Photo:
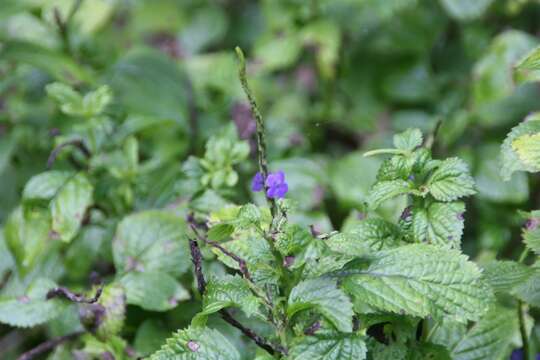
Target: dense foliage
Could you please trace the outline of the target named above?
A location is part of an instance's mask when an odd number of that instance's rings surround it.
[[[36,359],[267,360],[273,359],[314,360],[534,359],[540,351],[540,278],[540,70],[540,3],[536,0],[220,0],[0,0],[0,358]]]

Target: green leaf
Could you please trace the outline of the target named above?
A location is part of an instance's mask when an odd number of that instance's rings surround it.
[[[47,85],[46,90],[48,95],[60,104],[61,111],[68,115],[75,116],[92,117],[101,114],[112,100],[112,94],[110,88],[106,85],[88,93],[83,97],[70,86],[60,83],[54,83]]]
[[[60,236],[61,240],[68,242],[72,240],[77,234],[84,218],[87,208],[92,204],[93,198],[93,187],[87,178],[83,173],[78,173],[64,184],[60,189],[50,204],[50,208],[52,220],[52,230]]]
[[[393,140],[394,146],[398,149],[408,151],[412,151],[418,147],[422,144],[423,138],[421,131],[418,129],[408,129],[404,132],[399,134],[394,135]]]
[[[158,351],[151,356],[149,360],[240,360],[241,356],[229,341],[219,332],[213,329],[207,328],[190,327],[184,330],[180,330],[167,340],[166,344]]]
[[[18,269],[24,275],[36,265],[40,256],[46,252],[49,242],[50,222],[51,220],[48,211],[35,209],[24,211],[22,207],[17,207],[11,214],[6,222],[4,230],[5,241],[14,257],[16,261]]]
[[[336,281],[328,278],[316,278],[303,281],[296,285],[292,290],[289,297],[287,309],[287,315],[291,317],[298,312],[307,309],[313,309],[319,312],[340,331],[345,332],[352,332],[352,318],[353,314],[352,305],[349,298],[341,289],[337,288]]]
[[[119,334],[124,325],[126,312],[126,295],[122,286],[117,283],[112,283],[104,287],[102,294],[97,303],[103,308],[104,312],[93,319],[93,323],[97,325],[96,333],[100,339],[107,339],[112,336]],[[93,308],[93,304],[86,304],[82,306],[81,314],[87,313],[83,310],[86,308]],[[91,310],[89,313],[94,314]]]
[[[364,337],[356,334],[326,334],[324,335],[303,337],[295,340],[290,350],[290,360],[361,360],[366,359],[367,350]]]
[[[126,293],[127,303],[139,306],[146,310],[155,311],[166,311],[175,308],[179,302],[190,298],[189,292],[175,279],[166,273],[158,272],[129,272],[120,279],[120,282],[123,286]]]
[[[517,126],[513,128],[504,141],[501,147],[502,162],[501,175],[507,181],[515,171],[522,171],[535,172],[540,171],[540,165],[534,163],[534,152],[530,152],[534,147],[529,148],[526,144],[530,144],[530,140],[526,140],[523,138],[517,143],[518,147],[514,145],[514,141],[525,135],[532,135],[537,136],[536,134],[540,133],[540,113],[535,113],[530,115],[521,123]],[[521,154],[515,151],[519,149]]]
[[[39,278],[32,283],[28,288],[26,294],[18,297],[6,298],[0,299],[0,322],[11,326],[20,327],[32,327],[46,322],[60,315],[65,308],[66,303],[61,300],[57,299],[46,300],[46,296],[48,291],[56,287],[55,283],[48,279],[43,278]]]
[[[490,144],[481,146],[478,152],[477,158],[481,159],[475,170],[475,177],[476,187],[478,191],[478,197],[494,202],[501,203],[514,203],[516,204],[525,202],[529,197],[529,185],[526,173],[518,173],[513,175],[508,181],[504,181],[501,175],[500,169],[501,165],[500,156],[500,145],[492,143]]]
[[[422,317],[429,315],[438,317],[445,316],[461,321],[477,319],[487,308],[492,298],[489,288],[480,280],[481,272],[475,264],[468,261],[467,257],[454,250],[443,249],[430,245],[414,244],[376,253],[368,265],[356,264],[349,269],[341,270],[341,276],[346,276],[342,286],[353,298],[354,305],[360,309],[370,308],[376,311],[386,311]]]
[[[407,355],[407,347],[403,344],[395,342],[389,345],[382,344],[377,342],[373,347],[369,349],[370,356],[372,354],[373,359],[382,360],[404,360]]]
[[[347,232],[338,234],[329,238],[325,243],[334,251],[344,254],[358,256],[363,256],[371,251],[375,251],[392,248],[398,245],[401,238],[400,229],[394,224],[380,218],[370,218],[362,221],[350,228]]]
[[[513,339],[519,331],[518,319],[515,309],[509,309],[498,306],[493,306],[464,336],[451,350],[452,359],[457,360],[468,360],[472,359],[479,360],[499,360],[504,358],[508,358],[509,347]]]
[[[475,19],[483,15],[494,0],[476,0],[472,1],[466,0],[440,0],[443,6],[448,13],[455,19],[465,21]]]
[[[531,268],[534,272],[532,273],[530,277],[521,284],[515,287],[512,292],[514,296],[535,307],[540,307],[540,263],[536,262]]]
[[[248,236],[243,234],[237,239],[222,243],[225,248],[240,257],[247,263],[248,269],[254,281],[261,284],[277,284],[277,280],[279,276],[279,267],[276,266],[274,256],[268,242],[263,238],[259,236]],[[234,269],[239,269],[238,263],[214,248],[213,252],[217,255],[219,260],[227,266]]]
[[[391,181],[382,181],[375,184],[372,188],[367,198],[367,201],[371,208],[376,209],[385,201],[397,196],[407,194],[413,192],[414,186],[412,183],[404,180],[393,180]]]
[[[376,175],[381,161],[377,159],[364,157],[360,152],[353,152],[330,164],[330,184],[339,201],[342,206],[346,206],[357,207],[362,206],[370,192],[370,187],[375,181],[375,173]]]
[[[440,201],[452,201],[464,196],[472,195],[476,193],[474,186],[474,181],[469,171],[468,165],[462,160],[458,158],[450,158],[442,161],[437,169],[431,174],[426,183],[429,191],[434,198]]]
[[[408,161],[406,157],[399,155],[393,156],[383,161],[377,173],[377,181],[381,182],[382,181],[396,180],[399,179],[404,180],[408,178],[412,171],[412,164]]]
[[[111,74],[111,88],[126,112],[133,114],[150,116],[167,119],[172,119],[183,128],[187,125],[187,101],[188,97],[186,79],[175,63],[159,52],[145,49],[135,49],[123,57],[114,67]]]
[[[169,333],[165,325],[162,321],[153,318],[146,320],[138,327],[133,344],[135,350],[141,355],[146,356],[160,349],[161,346],[169,335]]]
[[[515,76],[519,82],[526,81],[540,81],[540,47],[536,47],[522,58],[516,65],[514,70]]]
[[[39,45],[24,41],[9,41],[4,43],[0,52],[0,58],[13,61],[19,63],[23,63],[31,65],[48,73],[57,79],[67,82],[75,82],[80,81],[92,83],[92,78],[91,74],[87,69],[82,67],[70,58],[59,52]]]
[[[501,292],[512,293],[514,288],[524,283],[534,273],[534,269],[528,267],[523,264],[512,261],[494,261],[487,264],[484,269],[484,277],[487,283],[493,288],[495,292]]]
[[[113,243],[113,256],[116,269],[120,274],[135,270],[141,272],[163,272],[172,275],[180,275],[190,267],[190,255],[187,240],[185,236],[185,224],[183,219],[167,211],[149,210],[142,212],[136,213],[126,217],[119,223]]]
[[[465,205],[461,202],[444,203],[434,202],[423,208],[417,208],[413,209],[412,226],[413,239],[417,242],[424,242],[441,246],[448,246],[459,249],[464,226],[463,214],[465,211]]]
[[[210,228],[207,234],[209,240],[216,241],[220,242],[228,238],[234,231],[234,226],[230,224],[226,223],[221,223],[215,225]]]
[[[23,191],[23,201],[47,201],[53,198],[70,177],[74,174],[66,171],[60,171],[52,170],[54,171],[49,171],[33,176],[26,184]]]
[[[523,235],[524,242],[527,246],[527,247],[538,255],[540,255],[540,227],[535,227],[537,228],[528,229],[524,229],[522,237]],[[539,220],[534,220],[537,221]]]
[[[448,351],[444,346],[442,346],[430,343],[421,342],[416,344],[408,349],[408,353],[407,360],[427,360],[431,359],[444,360],[453,360]]]
[[[227,307],[238,307],[249,317],[256,315],[260,315],[259,311],[260,303],[259,299],[253,294],[246,280],[238,276],[232,276],[228,275],[222,278],[214,278],[209,281],[203,299],[203,304],[202,315],[209,315]]]
[[[535,171],[540,171],[540,132],[530,135],[529,134],[523,135],[515,139],[512,143],[512,149],[517,153],[519,158],[525,165],[535,169]]]

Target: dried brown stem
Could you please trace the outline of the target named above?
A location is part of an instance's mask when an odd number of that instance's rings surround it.
[[[47,293],[46,297],[48,300],[57,297],[62,297],[67,299],[73,302],[79,303],[83,303],[92,304],[98,301],[102,293],[103,289],[102,286],[98,288],[95,295],[91,298],[87,298],[81,294],[73,293],[69,289],[62,287],[59,287],[52,289]]]
[[[54,148],[49,157],[47,161],[47,169],[53,168],[52,167],[58,155],[62,149],[68,146],[73,146],[77,147],[88,159],[91,155],[90,151],[81,139],[74,139],[61,144]]]

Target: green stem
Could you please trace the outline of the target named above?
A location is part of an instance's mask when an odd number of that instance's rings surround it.
[[[527,331],[525,321],[525,304],[520,300],[518,300],[518,310],[519,326],[522,342],[522,346],[525,360],[530,360],[529,347],[529,343]]]
[[[239,66],[239,78],[244,92],[250,104],[251,110],[256,122],[257,149],[259,170],[265,180],[268,175],[268,169],[267,154],[265,133],[264,122],[253,94],[249,86],[247,78],[245,57],[240,47],[235,48],[240,63]],[[267,196],[267,187],[265,183],[264,187],[265,195],[268,203],[270,204],[273,218],[275,218],[277,214],[277,205],[274,199]]]
[[[529,347],[529,341],[526,327],[525,322],[525,305],[522,300],[518,300],[518,304],[517,308],[518,312],[519,325],[520,333],[522,341],[522,346],[525,360],[530,360]],[[529,252],[529,248],[525,247],[520,256],[518,262],[523,263]]]
[[[400,149],[379,149],[375,150],[369,151],[363,154],[364,157],[368,157],[381,154],[405,154],[405,151]]]
[[[520,255],[518,262],[521,263],[523,263],[527,256],[529,252],[529,250],[526,246],[525,248]]]

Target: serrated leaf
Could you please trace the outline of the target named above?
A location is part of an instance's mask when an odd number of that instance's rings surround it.
[[[540,80],[540,47],[537,47],[524,56],[517,64],[515,67],[515,74],[518,82],[527,81],[536,81]]]
[[[513,338],[519,330],[518,318],[515,309],[509,309],[498,306],[493,306],[465,335],[451,350],[452,359],[457,360],[485,360],[502,359],[507,352],[510,344]]]
[[[540,170],[540,168],[532,163],[527,163],[522,160],[522,156],[516,152],[513,146],[515,140],[525,135],[534,135],[540,133],[540,113],[535,113],[530,115],[521,123],[512,129],[505,139],[501,147],[502,164],[501,173],[503,179],[508,180],[514,171],[521,171],[536,172]]]
[[[296,285],[292,290],[289,297],[287,309],[287,315],[291,317],[298,312],[307,309],[313,309],[320,313],[340,331],[345,332],[352,332],[352,319],[353,313],[351,301],[348,297],[342,290],[338,288],[335,280],[327,278],[316,278],[303,281]]]
[[[474,180],[470,174],[468,166],[464,161],[458,158],[448,158],[450,159],[443,160],[438,167],[427,180],[426,185],[429,191],[434,198],[440,201],[452,201],[464,196],[472,195],[476,193],[474,186]]]
[[[190,298],[189,292],[175,279],[166,273],[158,272],[130,272],[119,279],[124,288],[126,293],[127,303],[139,306],[146,310],[155,311],[166,311],[175,308],[179,302]]]
[[[190,267],[190,255],[187,240],[185,236],[185,224],[183,219],[169,212],[156,210],[150,210],[133,214],[124,218],[118,225],[113,243],[113,254],[115,266],[119,274],[135,270],[141,272],[152,271],[163,272],[172,275],[180,275]]]
[[[355,334],[327,334],[323,335],[303,337],[294,341],[290,350],[290,360],[361,360],[366,359],[367,350],[365,340],[362,336]]]
[[[260,301],[252,292],[246,280],[238,276],[230,276],[228,275],[222,278],[214,278],[208,282],[206,290],[203,299],[203,308],[201,314],[208,315],[227,307],[238,307],[249,317],[259,314]]]
[[[334,251],[344,254],[358,256],[363,256],[372,251],[375,251],[392,248],[398,245],[401,237],[400,230],[397,226],[383,219],[377,218],[368,218],[353,226],[348,232],[338,234],[329,238],[325,243]]]
[[[233,346],[221,333],[216,330],[208,328],[203,328],[191,327],[184,330],[180,330],[167,340],[166,344],[158,351],[151,356],[149,360],[240,360],[241,356]]]
[[[480,279],[481,273],[477,266],[455,250],[443,249],[435,246],[422,244],[414,244],[376,253],[368,265],[356,264],[338,273],[347,278],[343,281],[343,289],[352,296],[355,306],[361,308],[367,306],[377,311],[386,311],[422,317],[429,315],[438,317],[445,316],[461,321],[477,319],[487,308],[492,297],[489,289]]]
[[[64,241],[69,242],[77,235],[87,209],[92,204],[93,198],[93,186],[84,174],[79,173],[68,180],[59,190],[53,199],[50,204],[50,208],[52,220],[52,230]]]
[[[25,295],[17,297],[0,299],[0,322],[11,326],[20,327],[32,327],[46,322],[61,314],[64,310],[66,305],[62,300],[56,299],[47,300],[46,297],[48,291],[56,287],[55,283],[48,279],[41,278],[34,281],[29,287]]]
[[[49,244],[50,216],[47,210],[32,209],[25,212],[21,207],[17,207],[11,214],[7,220],[4,229],[5,242],[16,261],[19,271],[24,275],[35,266],[40,256],[45,253]]]
[[[390,181],[385,181],[377,182],[372,188],[367,198],[367,201],[370,207],[374,209],[378,208],[383,202],[397,196],[407,194],[412,192],[415,186],[410,182],[403,180],[392,180]]]
[[[534,171],[540,171],[540,131],[539,133],[528,135],[530,134],[523,135],[515,139],[512,143],[512,149],[517,153],[520,160],[526,165],[537,170]]]
[[[73,116],[81,116],[89,118],[101,114],[112,99],[112,94],[110,88],[107,86],[102,86],[94,91],[90,92],[83,97],[70,86],[60,83],[53,83],[46,86],[47,94],[57,102],[58,102],[63,113]]]
[[[421,342],[416,344],[408,349],[407,360],[426,360],[430,359],[443,360],[453,360],[448,351],[444,346],[442,346],[430,343]]]
[[[534,271],[531,276],[519,285],[514,287],[512,292],[514,296],[535,307],[540,307],[540,263],[536,262],[533,266],[529,267]]]
[[[382,344],[377,342],[373,347],[369,349],[369,353],[373,356],[373,359],[382,360],[404,360],[407,355],[407,346],[396,342],[389,345]]]
[[[536,227],[536,228],[524,230],[522,235],[523,237],[524,242],[528,248],[538,255],[540,255],[540,227]]]
[[[423,138],[421,131],[418,129],[407,129],[407,130],[399,134],[394,135],[393,140],[394,146],[398,149],[407,151],[411,151],[413,150],[422,144]]]
[[[464,226],[463,214],[465,211],[465,207],[463,203],[459,202],[445,203],[433,202],[425,208],[418,208],[413,210],[412,225],[412,231],[413,237],[416,242],[423,242],[443,246],[447,246],[459,249]]]
[[[275,264],[275,258],[269,245],[265,239],[259,236],[250,236],[243,234],[237,239],[222,243],[222,246],[246,261],[248,269],[254,281],[261,284],[277,284],[279,275],[278,271],[279,269]],[[237,262],[216,249],[213,249],[219,260],[227,266],[234,269],[240,269]]]
[[[534,273],[534,269],[530,268],[523,264],[512,261],[494,261],[487,264],[484,269],[484,277],[487,283],[493,288],[495,292],[503,292],[512,293],[514,288],[522,284]]]
[[[51,199],[56,195],[59,190],[73,174],[71,172],[63,171],[54,171],[49,171],[33,176],[27,183],[24,188],[22,197],[24,201],[46,201]]]
[[[393,156],[383,161],[378,170],[376,179],[378,182],[385,181],[395,180],[399,179],[404,180],[408,178],[412,171],[412,164],[403,156]]]
[[[300,226],[296,224],[287,223],[282,227],[281,232],[277,235],[274,243],[277,250],[284,256],[293,255],[297,254],[306,248],[310,242],[315,241],[313,236],[307,228]]]

